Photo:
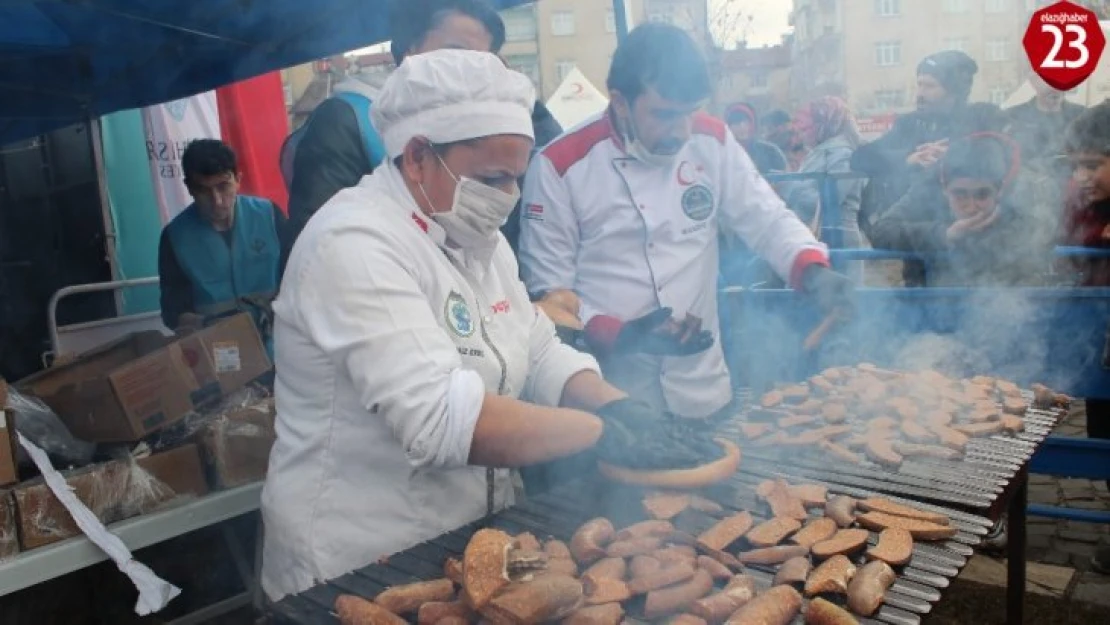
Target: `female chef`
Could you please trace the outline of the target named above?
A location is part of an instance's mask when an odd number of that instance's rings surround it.
[[[508,469],[551,460],[597,446],[598,455],[609,460],[636,446],[634,439],[666,419],[601,380],[594,359],[558,342],[552,322],[530,303],[509,246],[498,231],[519,197],[516,181],[525,171],[534,139],[530,114],[536,97],[530,81],[487,52],[444,50],[409,57],[388,80],[371,113],[393,163],[334,196],[308,223],[291,254],[275,311],[277,434],[262,499],[265,528],[263,587],[271,600],[300,591],[465,524],[512,503],[513,489]]]

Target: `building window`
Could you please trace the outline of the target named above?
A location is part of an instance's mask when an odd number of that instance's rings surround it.
[[[553,36],[572,36],[576,34],[574,11],[554,11],[551,16],[551,30]]]
[[[534,54],[521,54],[519,55],[510,55],[506,57],[506,62],[510,68],[523,74],[529,77],[535,85],[539,84],[540,78],[539,63],[538,56]]]
[[[877,66],[895,66],[901,63],[901,42],[882,42],[875,44],[875,61]]]
[[[942,40],[941,45],[942,49],[948,50],[967,51],[969,40],[965,37],[947,37]]]
[[[993,39],[986,42],[986,57],[988,61],[995,62],[1007,61],[1009,58],[1009,42],[1004,39]]]
[[[875,0],[875,15],[882,17],[894,17],[900,15],[900,0]]]
[[[576,62],[572,60],[560,60],[556,62],[556,68],[557,80],[561,82],[576,68]]]
[[[943,0],[943,11],[947,13],[966,13],[970,11],[969,0]]]
[[[614,9],[610,8],[606,11],[605,29],[607,33],[616,33],[616,27],[615,14]]]
[[[876,110],[885,111],[902,107],[904,103],[905,99],[904,91],[900,89],[877,90],[874,95],[875,105]]]
[[[1001,106],[1009,96],[1010,90],[1004,87],[994,87],[989,92],[989,101],[993,104]]]
[[[768,72],[764,70],[757,70],[752,71],[749,75],[749,87],[754,88],[766,88],[768,85]]]
[[[533,41],[537,39],[537,26],[534,14],[532,8],[507,11],[502,14],[505,27],[506,41],[512,42],[527,41]]]
[[[1009,8],[1009,0],[986,0],[985,7],[985,13],[1005,13]]]

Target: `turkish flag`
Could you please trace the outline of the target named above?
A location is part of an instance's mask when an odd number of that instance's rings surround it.
[[[276,71],[216,89],[221,138],[235,150],[242,174],[241,193],[266,198],[275,202],[283,211],[287,211],[288,195],[280,170],[279,160],[281,147],[289,132],[289,124],[280,72]]]

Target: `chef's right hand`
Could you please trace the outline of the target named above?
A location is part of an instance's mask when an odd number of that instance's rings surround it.
[[[664,469],[696,465],[703,459],[700,451],[690,447],[675,437],[674,418],[659,411],[644,402],[626,397],[603,405],[595,411],[603,423],[603,433],[596,446],[599,458],[614,465],[637,469]]]
[[[711,332],[701,329],[701,320],[688,315],[681,323],[673,320],[672,309],[664,307],[634,320],[623,323],[612,348],[613,353],[641,353],[666,356],[683,356],[701,353],[713,345],[714,339]]]

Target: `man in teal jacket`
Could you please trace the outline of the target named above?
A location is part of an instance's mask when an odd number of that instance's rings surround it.
[[[194,201],[164,228],[159,245],[159,269],[162,319],[166,326],[182,335],[198,329],[208,320],[242,311],[252,313],[269,349],[269,304],[276,295],[290,244],[285,216],[271,200],[239,194],[240,173],[234,151],[221,140],[202,139],[190,142],[181,158],[185,184]]]

